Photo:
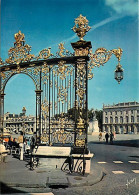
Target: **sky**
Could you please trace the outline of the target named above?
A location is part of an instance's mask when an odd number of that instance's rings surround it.
[[[103,47],[109,50],[121,47],[123,50],[121,61],[124,71],[124,78],[119,85],[117,81],[114,78],[114,71],[118,63],[116,57],[112,56],[110,60],[103,66],[93,69],[94,78],[88,82],[88,108],[101,109],[103,108],[103,104],[107,105],[111,105],[114,103],[134,101],[139,101],[139,45],[138,35],[139,31],[138,0],[57,0],[1,0],[0,37],[1,40],[0,55],[3,61],[8,57],[8,51],[10,47],[13,47],[14,39],[14,34],[20,30],[25,36],[26,44],[32,45],[32,54],[38,55],[39,51],[45,48],[51,47],[52,54],[58,52],[58,45],[61,41],[65,43],[65,48],[72,52],[71,42],[75,42],[79,39],[71,29],[74,25],[74,20],[81,14],[87,18],[91,27],[91,29],[83,39],[87,41],[91,41],[93,54],[97,48]],[[5,99],[4,112],[17,113],[17,114],[21,112],[23,106],[27,107],[27,114],[35,115],[35,87],[33,81],[27,76],[23,74],[19,74],[12,77],[8,82],[5,89]]]

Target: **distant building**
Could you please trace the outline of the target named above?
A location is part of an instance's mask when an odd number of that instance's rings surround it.
[[[4,130],[5,132],[14,133],[20,133],[18,132],[22,131],[26,133],[32,133],[36,131],[36,120],[34,116],[26,116],[26,108],[24,107],[23,106],[22,113],[18,114],[12,114],[8,112],[4,115]]]
[[[114,105],[103,105],[103,131],[110,132],[110,131],[114,131],[117,133],[135,133],[135,134],[139,133],[139,103],[137,102],[127,102],[123,103],[119,103]]]

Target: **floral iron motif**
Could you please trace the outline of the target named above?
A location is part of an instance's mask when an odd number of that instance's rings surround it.
[[[6,59],[6,63],[9,64],[20,64],[18,63],[29,61],[35,57],[34,55],[30,54],[31,48],[32,47],[27,44],[25,45],[24,46],[25,42],[24,37],[25,39],[25,37],[23,33],[22,34],[20,30],[18,33],[16,33],[14,37],[16,41],[14,43],[14,47],[11,47],[8,52],[9,57],[10,58]]]

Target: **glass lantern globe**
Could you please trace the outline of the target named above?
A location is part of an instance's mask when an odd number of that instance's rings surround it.
[[[116,67],[115,74],[115,78],[118,82],[120,85],[120,83],[123,78],[123,69],[121,65],[120,66],[120,62]]]

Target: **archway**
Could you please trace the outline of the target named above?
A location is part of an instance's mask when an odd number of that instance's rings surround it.
[[[35,106],[35,86],[28,75],[24,74],[20,73],[22,74],[15,74],[7,80],[6,84],[4,88],[4,115],[4,132],[7,131],[13,134],[18,133],[21,131],[25,133],[32,133],[36,131],[36,124],[35,111],[36,113]],[[22,108],[24,109],[26,110],[22,110]],[[27,115],[26,113],[27,110]]]

